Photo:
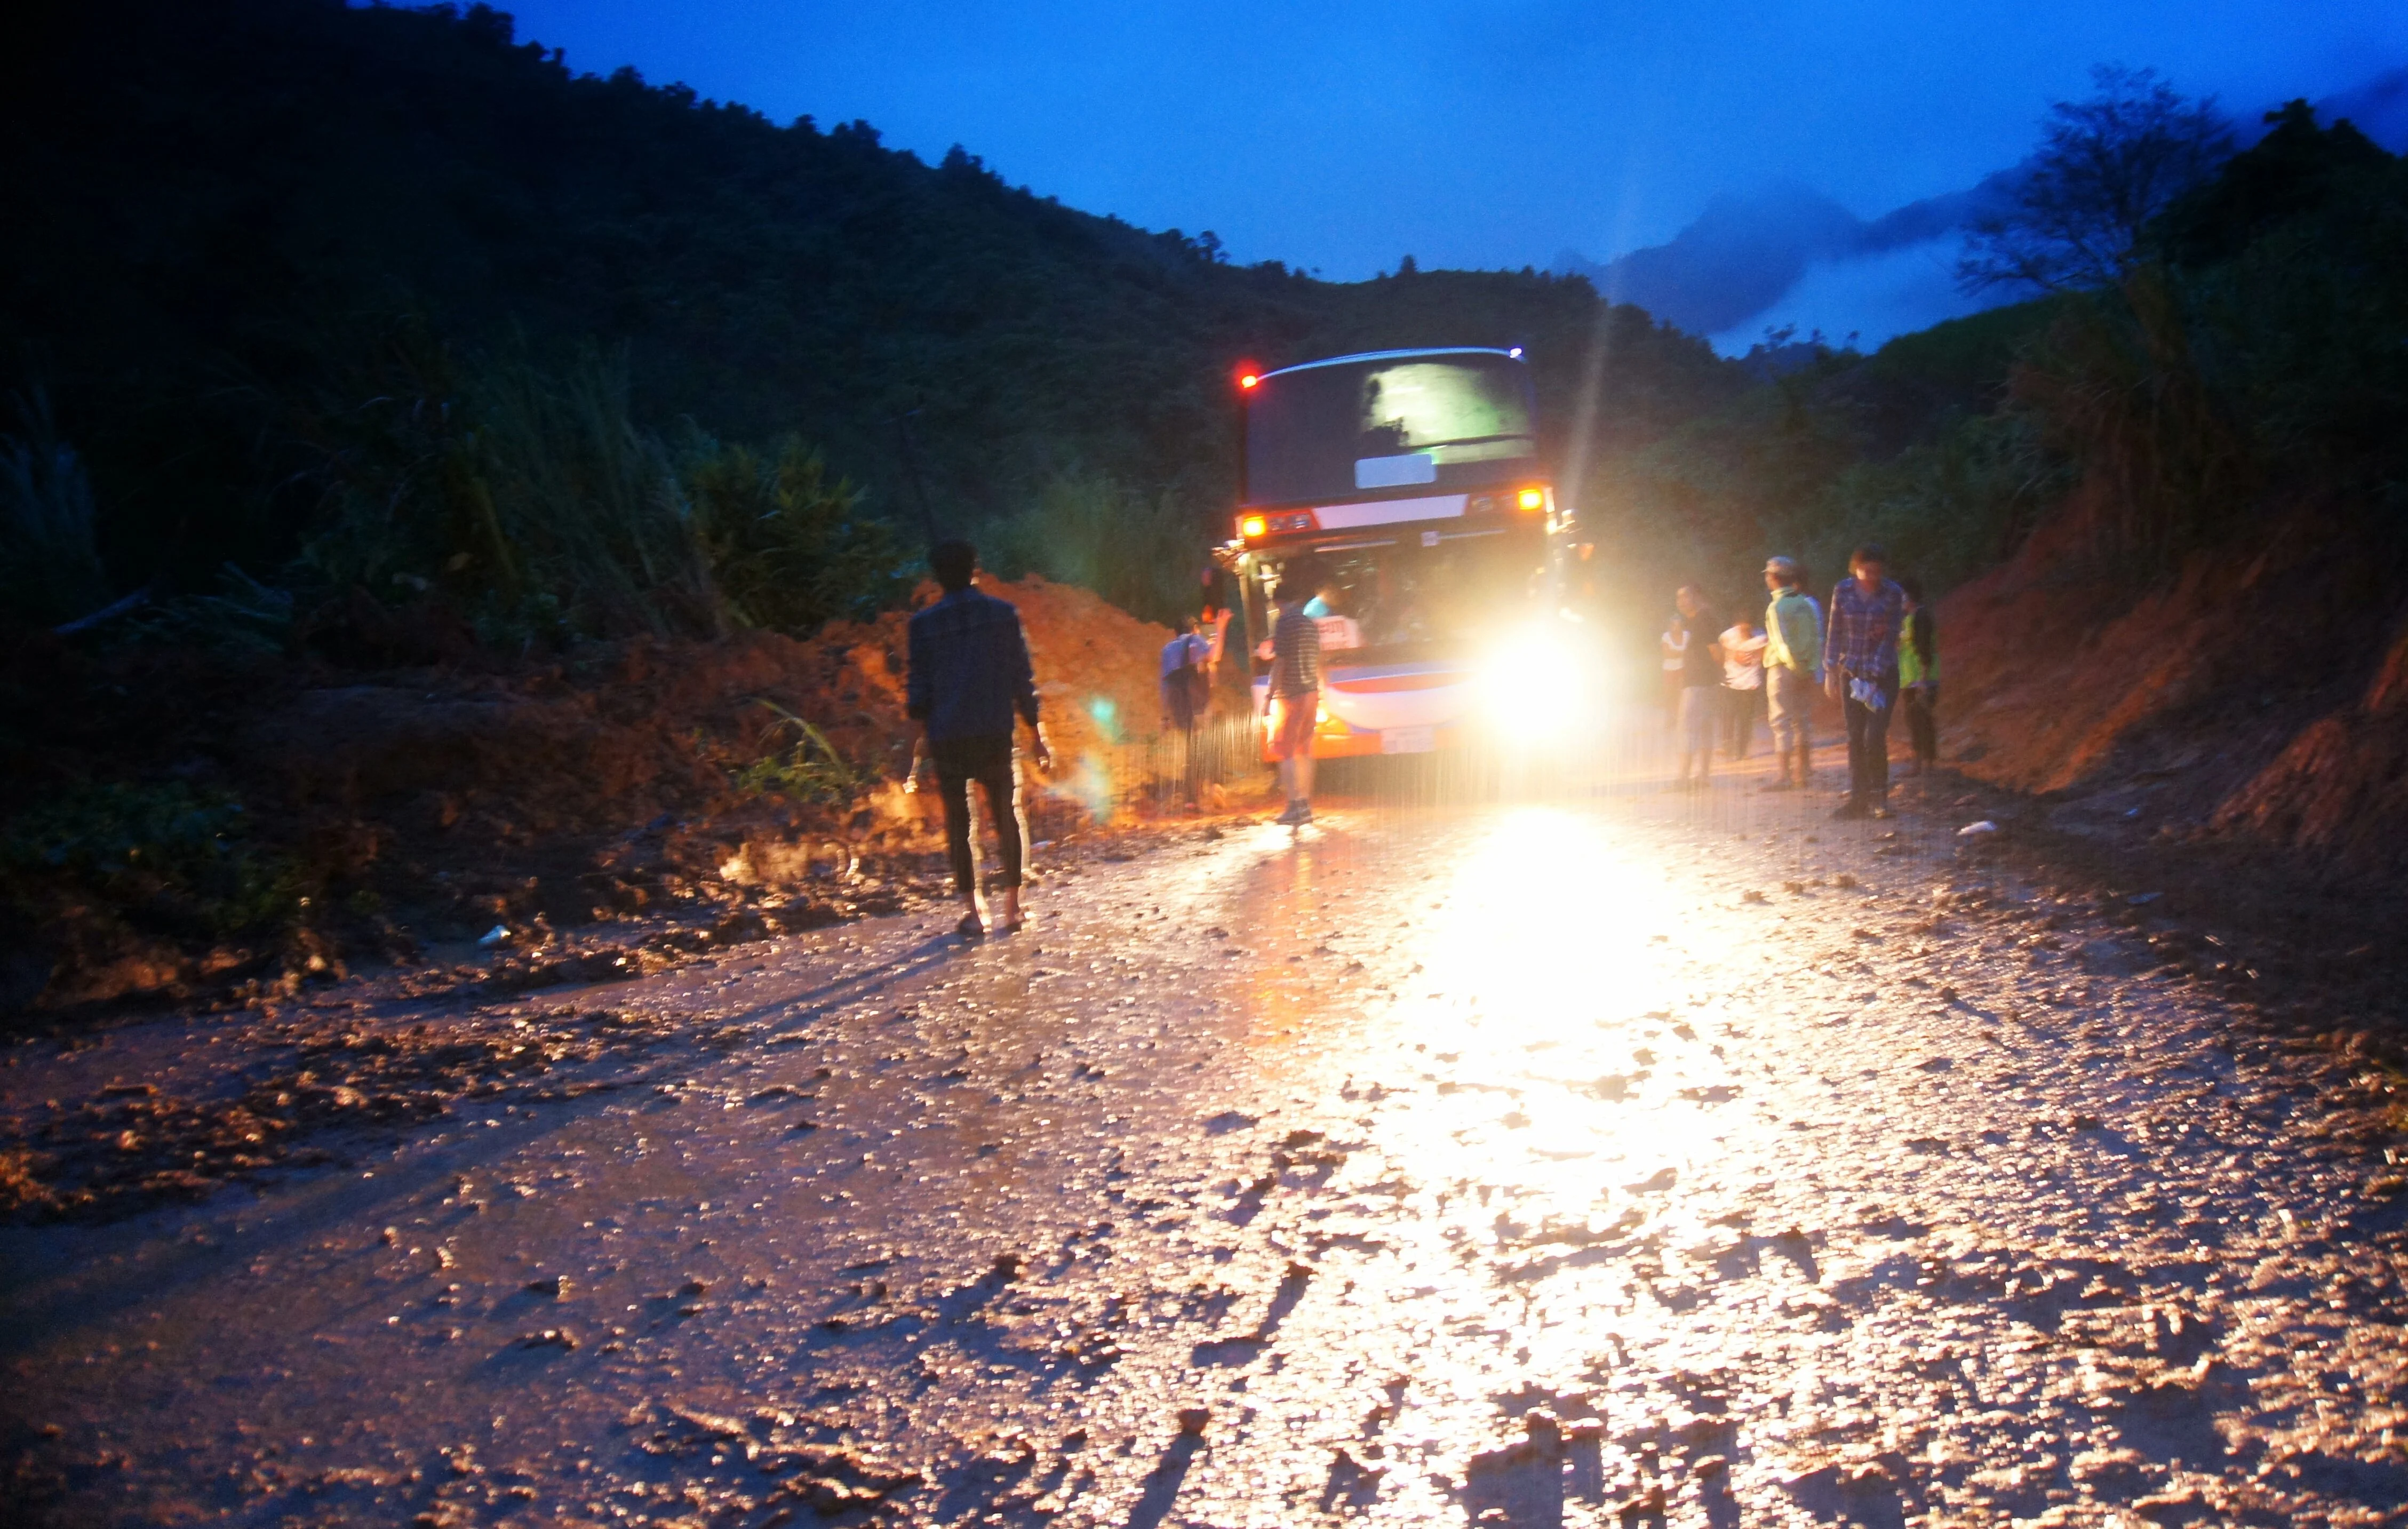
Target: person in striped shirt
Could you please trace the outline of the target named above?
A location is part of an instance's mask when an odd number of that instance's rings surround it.
[[[1297,827],[1312,821],[1311,799],[1313,777],[1312,735],[1317,721],[1321,682],[1321,643],[1318,623],[1305,611],[1320,582],[1318,570],[1301,559],[1284,568],[1275,597],[1280,612],[1271,631],[1272,663],[1269,688],[1270,752],[1278,764],[1288,804],[1277,822]]]

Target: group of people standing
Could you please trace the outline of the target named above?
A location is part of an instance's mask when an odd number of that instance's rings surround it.
[[[1842,819],[1888,817],[1888,733],[1894,714],[1905,710],[1916,772],[1936,760],[1937,654],[1932,619],[1917,580],[1890,579],[1885,549],[1869,542],[1851,552],[1850,577],[1834,587],[1828,609],[1806,592],[1804,570],[1790,557],[1771,557],[1762,574],[1770,599],[1760,626],[1743,612],[1721,630],[1698,585],[1682,586],[1660,645],[1678,760],[1672,790],[1699,790],[1710,780],[1716,740],[1734,761],[1751,753],[1757,717],[1768,716],[1777,770],[1766,792],[1800,791],[1812,786],[1811,711],[1818,690],[1841,706],[1847,730],[1849,793],[1834,815]]]

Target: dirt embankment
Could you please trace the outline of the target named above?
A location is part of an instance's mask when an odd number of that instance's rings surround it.
[[[2086,560],[2075,540],[2080,504],[2063,509],[2013,560],[1942,601],[1944,755],[1973,778],[2042,796],[2059,828],[2222,851],[2273,850],[2286,871],[2316,882],[2395,891],[2408,881],[2408,594],[2359,522],[2314,506],[2270,517],[2223,549],[2192,556],[2172,579],[2140,591]]]
[[[363,671],[308,657],[136,650],[102,655],[40,638],[0,655],[0,695],[17,721],[0,732],[0,1010],[52,1010],[140,996],[285,989],[367,958],[407,961],[503,927],[509,949],[573,953],[578,931],[684,907],[720,917],[742,904],[800,926],[896,907],[933,877],[932,800],[905,794],[904,622],[901,611],[867,623],[835,623],[807,642],[756,632],[718,643],[646,639],[595,645],[550,661]],[[1072,832],[1115,802],[1108,779],[1116,740],[1155,726],[1154,657],[1170,634],[1080,590],[1034,579],[989,587],[1021,608],[1060,766],[1035,804],[1040,836]],[[818,728],[836,756],[802,741],[789,716]]]

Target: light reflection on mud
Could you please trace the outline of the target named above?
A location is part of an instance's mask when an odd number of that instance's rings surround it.
[[[1360,1517],[1399,1523],[1790,1522],[2107,1518],[2143,1497],[2174,1517],[2396,1504],[2408,1481],[2390,1436],[2400,1303],[2397,1212],[2355,1198],[2364,1165],[2289,1135],[2315,1093],[2272,1062],[2236,1062],[2221,1006],[2199,990],[2152,978],[2116,933],[2070,921],[2035,938],[2022,889],[1945,858],[1939,838],[1822,837],[1798,811],[1613,798],[1465,812],[1338,809],[1301,837],[1265,828],[1045,889],[1031,933],[968,953],[899,922],[652,980],[625,998],[710,1036],[609,1095],[462,1115],[319,1181],[112,1230],[12,1234],[20,1321],[9,1353],[19,1483],[72,1516],[99,1506],[127,1522],[221,1512],[240,1522],[835,1522],[1283,1525]]]

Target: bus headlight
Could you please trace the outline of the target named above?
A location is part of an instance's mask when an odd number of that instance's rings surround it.
[[[1534,625],[1513,633],[1491,653],[1484,674],[1485,696],[1492,724],[1511,734],[1525,736],[1555,735],[1586,715],[1590,706],[1588,669],[1582,651],[1568,634],[1544,625]]]

